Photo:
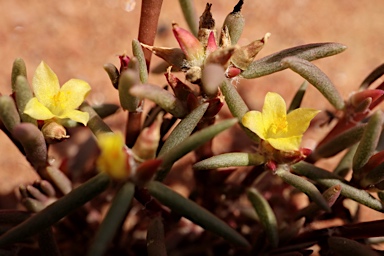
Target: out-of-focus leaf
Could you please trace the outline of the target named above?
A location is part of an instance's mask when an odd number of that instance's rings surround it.
[[[384,73],[384,64],[381,64],[381,65],[374,69],[364,80],[361,84],[360,87],[360,89],[364,89],[368,88],[371,84],[381,77]]]
[[[97,232],[94,240],[87,254],[87,255],[92,256],[100,256],[104,255],[109,245],[113,238],[128,212],[134,193],[134,184],[129,182],[123,185],[115,196],[107,213]]]
[[[254,188],[247,189],[247,194],[248,198],[256,212],[259,217],[261,223],[264,228],[270,243],[273,248],[277,247],[279,242],[278,229],[276,217],[274,213],[267,200]]]
[[[20,241],[26,238],[44,230],[54,224],[67,215],[72,211],[81,206],[105,190],[110,182],[110,178],[104,173],[100,173],[80,186],[73,190],[68,194],[35,215],[11,229],[0,237],[0,246],[2,246]]]
[[[335,237],[337,236],[328,238],[328,244],[331,250],[338,255],[345,255],[364,256],[379,256],[380,254],[375,252],[374,250],[367,246],[356,241],[342,237]]]
[[[326,187],[330,187],[341,184],[341,195],[342,195],[355,201],[371,208],[375,210],[380,212],[384,212],[384,208],[383,204],[372,196],[367,192],[363,190],[358,189],[347,184],[347,181],[336,175],[325,170],[308,163],[302,161],[291,166],[294,173],[304,176]]]
[[[288,109],[288,113],[300,107],[307,88],[308,86],[308,82],[306,81],[304,81],[301,85],[299,89],[296,93]]]
[[[194,170],[204,170],[215,169],[225,167],[246,166],[259,165],[264,163],[266,161],[262,155],[249,153],[243,153],[228,153],[215,156],[209,158],[201,161],[193,165]]]
[[[248,247],[250,246],[247,240],[232,228],[227,225],[226,223],[192,201],[182,196],[166,186],[160,182],[153,181],[148,184],[148,190],[151,195],[165,205],[179,214],[205,229],[210,231],[216,234],[237,245],[244,247]]]

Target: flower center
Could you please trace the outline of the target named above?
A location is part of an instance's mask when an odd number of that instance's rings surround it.
[[[288,128],[288,124],[286,119],[284,118],[279,118],[281,119],[277,119],[269,128],[267,132],[268,133],[268,137],[274,137],[279,134],[287,132]]]

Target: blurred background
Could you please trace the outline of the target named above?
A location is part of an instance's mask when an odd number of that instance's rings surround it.
[[[87,81],[93,87],[88,99],[92,104],[114,103],[118,101],[117,91],[113,89],[108,77],[102,65],[109,62],[119,65],[118,55],[124,53],[131,55],[131,40],[137,37],[141,2],[132,0],[83,0],[48,1],[32,0],[27,2],[20,0],[9,1],[0,0],[0,57],[2,64],[0,71],[0,92],[5,95],[11,94],[10,79],[12,64],[15,58],[20,57],[26,62],[29,82],[38,64],[43,60],[53,69],[58,76],[61,84],[72,78],[79,78]],[[384,2],[377,0],[370,1],[344,0],[335,1],[331,0],[299,0],[283,1],[279,0],[257,1],[246,0],[242,12],[246,20],[246,26],[239,44],[243,45],[260,38],[268,31],[272,34],[267,44],[257,57],[259,58],[281,50],[303,44],[322,42],[337,42],[345,45],[349,48],[341,54],[315,62],[332,80],[344,98],[357,88],[367,74],[384,62],[384,22],[383,18]],[[262,105],[266,91],[274,91],[284,95],[289,103],[303,79],[292,71],[287,70],[250,81],[241,80],[237,87],[251,108],[259,109]],[[11,194],[21,182],[34,179],[35,175],[28,163],[3,133],[0,131],[0,194]],[[177,0],[164,0],[159,23],[159,33],[154,45],[161,46],[176,47],[177,43],[171,31],[171,24],[174,20],[181,26],[187,28]],[[227,14],[231,11],[238,0],[210,0],[217,29],[221,26]],[[307,107],[323,109],[330,107],[316,90],[310,87],[303,103]],[[105,120],[114,130],[123,129],[126,115],[121,112]],[[150,82],[161,85],[165,83],[162,74],[150,77]],[[198,16],[203,12],[206,2],[195,0]],[[152,57],[152,67],[161,62],[157,57]],[[0,203],[0,208],[7,206]]]

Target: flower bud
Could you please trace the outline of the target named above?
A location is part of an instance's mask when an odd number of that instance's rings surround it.
[[[267,41],[271,33],[267,33],[262,39],[256,40],[247,45],[240,48],[235,51],[231,58],[231,62],[232,62],[234,66],[239,68],[242,70],[246,70],[260,50],[261,50]]]
[[[152,126],[147,127],[142,130],[133,147],[132,150],[134,158],[139,162],[143,162],[147,160],[155,158],[160,138],[160,128],[161,126],[163,113],[160,113],[157,117],[155,121],[150,125]]]
[[[127,69],[128,67],[129,61],[130,63],[130,58],[125,54],[121,54],[123,55],[119,55],[120,63],[120,73]]]
[[[41,131],[43,134],[45,139],[49,144],[56,143],[62,141],[62,140],[70,137],[71,136],[67,135],[65,127],[55,121],[48,121],[46,122],[45,122],[41,130]]]
[[[204,49],[202,45],[198,39],[192,34],[188,31],[184,29],[179,27],[177,23],[173,23],[173,32],[177,40],[182,51],[183,51],[185,55],[187,60],[190,61],[197,62],[192,65],[197,65],[199,66],[204,58]]]
[[[214,31],[215,25],[215,21],[212,16],[211,10],[212,4],[207,3],[204,11],[200,18],[199,23],[198,39],[201,43],[204,48],[207,46],[211,36],[212,34],[214,39],[214,37],[215,29]]]
[[[154,54],[164,60],[176,69],[175,71],[177,71],[181,70],[184,64],[184,59],[185,61],[186,57],[183,51],[179,48],[174,48],[160,47],[150,46],[145,44],[141,44],[143,47],[149,50]]]
[[[240,0],[236,5],[233,10],[226,18],[224,22],[223,27],[227,27],[228,29],[229,34],[231,42],[231,45],[236,45],[242,33],[245,24],[245,20],[242,14],[241,13],[241,9],[243,4],[243,0]]]

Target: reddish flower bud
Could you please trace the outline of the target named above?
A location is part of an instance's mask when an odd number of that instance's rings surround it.
[[[124,55],[119,55],[120,63],[120,73],[129,68],[128,67],[128,66],[130,59],[126,54],[122,54]]]
[[[204,57],[204,50],[201,44],[197,38],[191,33],[188,31],[184,29],[179,27],[176,23],[173,23],[173,32],[178,42],[181,49],[184,53],[188,61],[197,61],[198,63],[202,61]]]

